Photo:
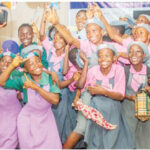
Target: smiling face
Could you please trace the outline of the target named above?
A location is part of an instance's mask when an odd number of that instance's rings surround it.
[[[141,64],[143,61],[143,57],[144,59],[145,55],[142,49],[139,45],[132,45],[129,50],[129,56],[128,56],[131,63],[131,64],[136,65]]]
[[[24,26],[20,28],[18,34],[19,34],[19,38],[21,42],[23,45],[23,47],[26,47],[30,45],[31,44],[32,44],[33,37],[33,33],[32,28],[31,28],[28,26]]]
[[[35,76],[41,75],[42,71],[42,66],[43,68],[41,61],[39,57],[35,56],[32,57],[26,61],[25,65],[24,66],[27,72],[32,76],[33,75],[37,75]]]
[[[0,60],[0,73],[3,73],[8,67],[12,62],[13,60],[13,58],[9,56],[3,56]]]
[[[57,50],[65,49],[66,43],[63,37],[57,32],[56,32],[54,36],[53,41],[54,46],[56,49]]]
[[[87,12],[82,11],[78,13],[76,17],[76,24],[78,31],[80,31],[85,27],[86,19],[87,21],[86,13]]]
[[[92,24],[88,24],[86,30],[87,34],[86,32],[87,37],[89,40],[90,41],[94,44],[99,45],[97,44],[102,44],[100,43],[102,40],[102,30],[97,24],[91,23]]]
[[[98,62],[103,70],[104,69],[110,68],[113,63],[114,59],[114,55],[113,51],[107,48],[105,48],[98,51]]]
[[[135,24],[139,24],[144,23],[145,24],[149,24],[149,20],[144,16],[139,16],[138,19],[137,19]]]
[[[149,40],[149,34],[147,30],[145,28],[141,27],[137,27],[134,31],[133,37],[135,41],[140,41],[144,43],[147,43]]]

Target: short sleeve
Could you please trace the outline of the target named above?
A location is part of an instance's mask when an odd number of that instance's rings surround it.
[[[53,48],[51,40],[50,42],[47,36],[42,42],[42,45],[46,51],[47,52],[51,49]]]
[[[59,88],[55,83],[55,85],[53,84],[51,76],[49,76],[50,87],[50,91],[51,93],[55,93],[60,94],[61,92]]]
[[[129,37],[130,38],[124,39],[122,43],[123,47],[127,48],[130,43],[133,42],[133,39]]]
[[[10,74],[14,77],[12,78],[16,78],[17,76],[17,78],[23,76],[24,74],[24,72],[22,72],[16,69],[17,70],[15,70]]]
[[[89,44],[88,40],[79,40],[80,42],[80,50],[81,50],[86,53],[86,52],[89,48]]]
[[[47,69],[48,67],[47,54],[45,49],[43,47],[43,51],[42,58],[41,58],[43,66]]]
[[[125,95],[126,83],[125,72],[123,67],[118,65],[116,66],[115,81],[115,82],[113,90],[114,92],[118,92],[122,94],[124,96]]]
[[[9,89],[15,89],[22,92],[23,90],[23,86],[24,84],[22,80],[20,80],[22,79],[18,77],[17,79],[17,77],[14,79],[8,79],[6,83],[5,84],[4,88]]]

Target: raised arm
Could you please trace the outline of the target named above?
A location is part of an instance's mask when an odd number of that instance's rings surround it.
[[[72,82],[77,81],[80,77],[81,75],[79,71],[78,71],[74,73],[72,77],[72,78],[69,79],[64,81],[60,81],[60,88],[64,88],[71,84]]]
[[[84,88],[84,87],[86,80],[88,68],[88,59],[87,59],[85,54],[83,53],[85,52],[80,52],[80,58],[83,60],[84,64],[82,71],[81,76],[77,82],[76,85],[76,87],[80,89]]]
[[[122,44],[123,40],[121,36],[119,36],[113,31],[111,26],[109,25],[107,21],[103,15],[103,14],[100,8],[97,3],[94,3],[94,7],[93,5],[94,9],[94,15],[98,17],[103,23],[105,26],[107,32],[110,38],[120,44]]]
[[[38,46],[39,45],[41,45],[40,38],[40,34],[38,29],[35,23],[33,23],[32,26],[33,32],[37,39]]]
[[[42,42],[45,38],[45,29],[46,23],[47,9],[46,11],[47,5],[50,3],[45,3],[44,5],[44,9],[42,18],[40,26],[40,39]]]
[[[57,14],[55,9],[54,8],[50,8],[47,15],[47,20],[52,24],[53,24],[60,34],[64,37],[67,42],[67,43],[72,44],[77,48],[80,48],[80,43],[78,39],[73,38],[69,30],[64,26],[59,23],[59,18]]]
[[[68,59],[69,55],[69,50],[70,46],[68,44],[65,48],[65,56],[63,66],[63,72],[62,70],[63,75],[66,75],[69,69],[69,57]]]
[[[55,93],[53,93],[49,92],[38,86],[33,82],[29,80],[27,76],[25,74],[26,82],[24,84],[24,88],[30,88],[36,91],[47,101],[52,104],[57,105],[59,102],[59,94]]]
[[[5,86],[5,82],[8,80],[10,75],[13,70],[19,66],[20,66],[20,65],[23,61],[22,57],[18,56],[16,56],[13,61],[8,67],[0,76],[0,86]]]

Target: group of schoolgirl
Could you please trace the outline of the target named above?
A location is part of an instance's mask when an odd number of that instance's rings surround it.
[[[64,25],[61,25],[55,9],[50,7],[47,11],[45,4],[40,31],[34,26],[27,24],[21,25],[18,30],[18,35],[21,42],[20,48],[16,46],[19,53],[15,55],[14,51],[14,47],[10,47],[12,41],[8,41],[2,45],[4,51],[0,55],[0,86],[1,91],[0,98],[0,118],[1,122],[0,127],[0,148],[37,148],[60,149],[83,148],[101,149],[105,148],[110,149],[150,148],[149,135],[150,137],[150,120],[143,122],[135,118],[134,109],[136,94],[140,88],[144,88],[150,93],[150,88],[148,85],[149,61],[149,45],[150,21],[148,15],[140,15],[136,22],[131,22],[131,18],[125,18],[109,24],[103,15],[99,6],[95,3],[89,4],[88,9],[79,11],[76,16],[76,23],[78,31],[72,34]],[[79,110],[77,112],[79,101],[86,105],[99,111],[108,122],[117,126],[115,129],[111,130],[106,129],[87,118]],[[45,34],[46,23],[47,21],[53,25]],[[38,39],[37,43],[33,42],[33,35],[36,34]],[[106,30],[107,34],[103,35]]]

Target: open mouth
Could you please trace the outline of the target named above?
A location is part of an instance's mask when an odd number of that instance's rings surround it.
[[[8,67],[5,67],[1,68],[2,72],[6,70],[7,68]]]
[[[89,40],[93,42],[94,41],[97,39],[94,37],[90,38]]]
[[[41,68],[37,68],[36,67],[35,72],[41,72],[43,70]]]
[[[30,40],[24,40],[23,43],[26,44],[30,43]]]
[[[58,42],[54,44],[54,47],[57,49],[62,48],[62,43]]]
[[[84,25],[83,23],[82,23],[78,23],[78,25],[80,28],[85,26]]]
[[[134,62],[136,62],[138,60],[137,57],[133,57],[130,59]]]
[[[101,65],[107,65],[109,63],[105,62],[102,62]]]

